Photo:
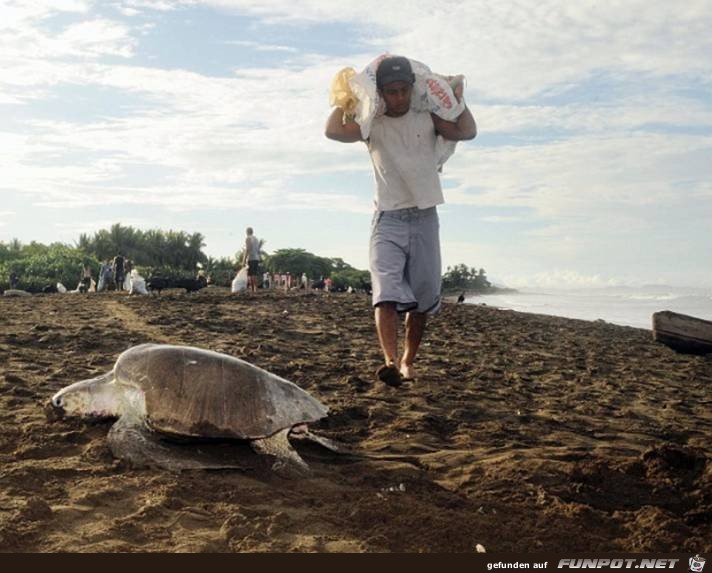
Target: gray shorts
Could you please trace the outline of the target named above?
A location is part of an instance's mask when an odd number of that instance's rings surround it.
[[[387,302],[394,302],[399,312],[412,311],[433,314],[440,309],[441,279],[441,263],[439,237],[439,222],[436,207],[426,209],[410,208],[391,211],[376,211],[372,224],[369,254],[374,306]]]

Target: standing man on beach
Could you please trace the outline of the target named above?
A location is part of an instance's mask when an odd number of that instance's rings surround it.
[[[260,253],[259,252],[259,240],[254,236],[252,227],[247,227],[246,232],[244,263],[248,268],[248,289],[255,293],[257,289],[257,278],[259,274]]]
[[[117,292],[118,291],[122,291],[124,286],[125,272],[124,266],[125,260],[121,252],[120,252],[113,258],[112,268]]]
[[[386,106],[385,114],[374,119],[369,138],[365,141],[373,164],[376,183],[375,207],[369,251],[376,328],[386,363],[377,370],[377,377],[386,384],[396,387],[415,378],[414,362],[426,325],[427,315],[436,313],[440,307],[441,271],[438,216],[436,206],[444,202],[438,171],[436,140],[438,135],[453,141],[473,139],[477,133],[475,121],[467,106],[454,122],[448,122],[429,112],[417,112],[410,109],[412,91],[415,78],[409,60],[403,57],[388,57],[381,62],[377,71],[377,89]],[[362,141],[360,126],[354,121],[344,121],[344,111],[336,107],[327,121],[325,135],[330,139],[347,143]],[[398,362],[398,312],[406,312],[404,353]],[[453,91],[459,103],[463,98],[463,86],[461,82]]]

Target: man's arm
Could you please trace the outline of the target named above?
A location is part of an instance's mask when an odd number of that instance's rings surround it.
[[[475,138],[477,134],[477,129],[475,121],[467,106],[455,122],[450,122],[443,119],[434,114],[431,114],[436,132],[444,138],[453,141],[470,140]]]
[[[475,138],[477,134],[477,129],[475,120],[467,106],[454,122],[447,121],[432,113],[431,115],[437,133],[446,139],[453,141],[470,140]],[[464,88],[462,80],[454,87],[454,94],[458,102],[462,101]]]
[[[354,121],[349,121],[343,122],[343,110],[337,107],[333,110],[328,119],[325,130],[326,137],[330,139],[347,143],[362,141],[360,126]]]

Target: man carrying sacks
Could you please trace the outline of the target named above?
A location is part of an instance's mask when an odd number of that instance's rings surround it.
[[[415,378],[414,361],[425,330],[427,317],[440,309],[441,267],[437,205],[444,202],[439,173],[444,157],[440,140],[456,141],[473,139],[477,133],[475,120],[463,102],[463,85],[460,80],[452,90],[432,75],[420,82],[429,92],[413,94],[416,79],[411,62],[405,57],[389,56],[376,61],[375,85],[380,102],[364,101],[364,81],[356,76],[349,80],[357,97],[361,95],[359,111],[346,115],[343,108],[337,106],[328,119],[325,132],[328,138],[347,143],[365,141],[373,164],[376,183],[375,206],[369,252],[376,328],[386,363],[377,370],[377,377],[386,384],[396,387]],[[406,312],[404,352],[398,361],[398,312]],[[430,97],[431,107],[424,110],[417,104]],[[384,110],[382,114],[372,112],[380,105]],[[448,101],[449,93],[453,94],[456,102]],[[441,116],[452,117],[449,122]]]

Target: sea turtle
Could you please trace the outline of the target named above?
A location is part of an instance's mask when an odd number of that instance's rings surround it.
[[[108,444],[114,456],[134,466],[155,466],[175,471],[186,469],[238,467],[232,464],[207,462],[196,457],[178,453],[161,439],[161,434],[176,437],[248,440],[256,452],[276,457],[272,469],[284,475],[309,473],[308,466],[289,443],[289,436],[314,441],[336,452],[340,448],[332,441],[311,433],[306,425],[327,416],[327,407],[291,382],[242,360],[220,353],[192,347],[149,343],[132,347],[120,354],[111,372],[64,387],[51,398],[51,410],[60,415],[75,415],[94,418],[118,417],[108,433]]]

